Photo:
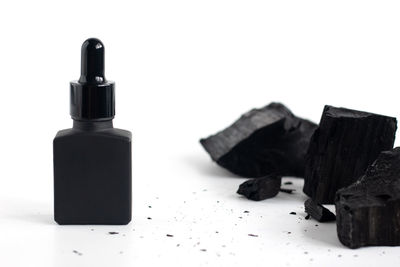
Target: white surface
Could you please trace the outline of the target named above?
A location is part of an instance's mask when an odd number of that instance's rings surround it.
[[[311,220],[304,220],[301,180],[295,180],[296,195],[279,194],[276,198],[260,202],[247,201],[234,193],[243,179],[235,178],[214,165],[198,143],[199,139],[222,129],[250,108],[263,106],[272,101],[282,101],[298,115],[318,121],[324,104],[343,106],[400,117],[399,98],[400,78],[400,7],[397,1],[211,1],[67,1],[60,3],[53,1],[12,1],[0,3],[0,57],[2,129],[0,135],[0,266],[310,266],[398,266],[400,262],[400,248],[376,247],[351,250],[342,246],[336,236],[335,224],[316,224]],[[133,135],[133,222],[127,226],[57,226],[52,219],[52,140],[59,129],[70,127],[72,123],[68,114],[69,81],[79,77],[80,45],[87,37],[102,38],[106,48],[106,76],[116,81],[117,103],[116,127],[130,129]],[[108,231],[118,231],[119,235],[109,235]],[[298,212],[296,216],[288,214],[292,211]]]

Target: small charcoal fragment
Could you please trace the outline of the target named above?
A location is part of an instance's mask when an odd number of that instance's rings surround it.
[[[356,248],[366,246],[400,246],[400,146],[390,151],[382,152],[374,163],[370,166],[362,177],[355,183],[338,191],[336,197],[337,231],[339,239],[343,244],[351,248]]]
[[[242,116],[230,126],[222,131],[205,139],[199,141],[215,162],[233,173],[245,177],[250,177],[259,178],[274,173],[286,176],[291,176],[304,177],[305,157],[311,136],[318,125],[306,120],[294,116],[283,104],[277,103],[272,103],[260,109],[253,109]]]
[[[120,233],[118,232],[108,232],[108,234],[112,235],[116,235]]]
[[[172,237],[174,236],[170,234],[166,234],[167,237]]]
[[[290,181],[286,181],[288,182],[284,182],[284,185],[292,185],[294,183]]]
[[[291,212],[288,214],[292,215],[296,215],[296,212]]]
[[[262,200],[274,197],[279,193],[281,182],[281,176],[273,175],[269,175],[262,178],[257,178],[248,180],[240,185],[237,191],[238,194],[242,195],[251,200],[259,201]]]
[[[80,252],[76,250],[73,250],[73,254],[74,253],[78,255],[81,256],[84,255]]]
[[[392,149],[394,142],[397,125],[396,118],[359,111],[329,106],[325,106],[318,129],[314,133],[311,139],[306,158],[305,179],[303,191],[317,203],[324,204],[333,204],[336,191],[353,183],[364,173],[367,168],[378,156],[380,152]]]
[[[320,222],[327,222],[334,221],[336,220],[336,216],[331,211],[319,204],[315,203],[312,199],[309,199],[304,202],[305,207],[305,212],[309,215],[316,220]]]
[[[294,189],[290,189],[280,188],[280,190],[278,191],[286,193],[291,194],[295,191]]]
[[[258,237],[258,235],[252,234],[248,234],[248,236],[254,237]]]

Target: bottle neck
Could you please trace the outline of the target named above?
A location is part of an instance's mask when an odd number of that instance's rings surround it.
[[[110,120],[102,121],[85,121],[73,120],[73,128],[75,129],[87,131],[93,131],[102,130],[106,129],[113,128],[113,122],[111,118]]]

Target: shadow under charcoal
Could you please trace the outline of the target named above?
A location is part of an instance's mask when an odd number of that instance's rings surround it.
[[[304,233],[305,237],[311,239],[313,243],[314,242],[322,243],[332,247],[344,247],[340,242],[337,236],[336,227],[336,222],[329,222],[321,223],[311,218],[308,220],[309,224],[308,226],[304,228]]]
[[[314,241],[335,247],[344,247],[340,242],[337,235],[336,225],[336,221],[330,222],[325,222],[321,223],[311,217],[307,222],[307,227],[304,228],[305,237],[309,238]],[[328,209],[332,212],[335,213],[334,205],[324,205],[324,207]]]

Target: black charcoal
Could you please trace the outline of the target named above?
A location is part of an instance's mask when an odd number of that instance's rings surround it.
[[[305,212],[309,215],[316,220],[320,222],[327,222],[334,221],[336,220],[336,216],[331,211],[319,204],[315,203],[312,199],[309,199],[304,202],[305,207]]]
[[[304,177],[305,157],[311,136],[317,125],[309,121],[297,117],[287,108],[283,104],[277,103],[272,103],[260,109],[254,109],[241,116],[237,121],[227,128],[220,132],[207,138],[199,140],[201,144],[215,162],[233,173],[245,177],[252,177],[256,178],[265,176],[269,174],[276,173],[286,176],[291,176]]]
[[[120,233],[118,232],[117,232],[111,231],[113,232],[108,232],[108,234],[112,235],[116,235]]]
[[[292,189],[280,188],[280,190],[278,191],[290,194],[291,194],[296,190]]]
[[[275,197],[279,192],[281,184],[281,176],[273,175],[268,175],[268,176],[260,178],[251,179],[241,184],[238,189],[237,193],[244,196],[248,199],[258,201],[270,198]]]
[[[303,191],[317,203],[324,204],[333,204],[336,191],[353,183],[364,173],[367,168],[378,156],[381,151],[390,150],[393,146],[397,124],[396,118],[359,111],[329,106],[325,106],[319,126],[312,136],[306,158],[305,181]]]
[[[400,148],[398,147],[390,151],[382,152],[374,163],[370,166],[362,177],[355,183],[338,191],[335,200],[337,219],[337,231],[339,239],[343,244],[351,248],[356,248],[366,246],[400,246]]]
[[[81,256],[84,255],[80,252],[76,250],[73,250],[73,254],[74,253],[78,255]]]

